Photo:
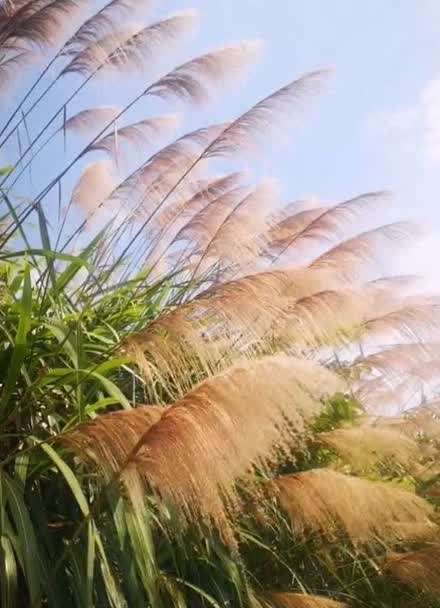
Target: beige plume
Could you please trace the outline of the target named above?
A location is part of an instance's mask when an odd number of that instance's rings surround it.
[[[73,190],[71,200],[72,204],[79,206],[84,211],[88,212],[96,210],[102,203],[108,199],[109,194],[114,190],[115,180],[112,170],[113,166],[111,161],[101,161],[90,163],[84,170]]]
[[[78,73],[86,77],[102,69],[111,67],[124,72],[133,68],[139,69],[145,67],[147,63],[151,62],[152,56],[165,45],[168,50],[172,42],[178,40],[180,36],[189,31],[193,26],[196,14],[192,11],[186,11],[175,15],[141,29],[136,25],[127,25],[117,31],[111,31],[92,43],[74,56],[60,74],[62,76],[69,73]]]
[[[203,261],[210,260],[217,262],[223,267],[227,268],[236,266],[244,268],[249,264],[257,259],[265,246],[264,234],[267,229],[269,218],[269,212],[277,203],[279,199],[279,184],[274,180],[265,180],[257,188],[248,194],[228,211],[227,215],[213,233],[207,244],[203,245],[197,239],[198,249],[202,252],[201,259],[196,263],[200,266]]]
[[[274,493],[278,498],[282,509],[289,515],[294,532],[302,537],[315,532],[332,540],[340,533],[347,534],[353,543],[377,541],[396,540],[401,532],[400,523],[425,523],[433,513],[432,507],[425,501],[414,494],[384,483],[368,481],[360,478],[348,476],[329,469],[315,469],[278,478],[268,483],[269,491]]]
[[[56,43],[63,31],[65,21],[71,19],[75,14],[78,8],[79,0],[35,0],[25,3],[21,2],[14,5],[9,4],[9,9],[3,13],[3,20],[0,19],[0,45],[1,53],[0,64],[1,90],[5,90],[8,86],[21,72],[23,66],[35,60],[36,55],[35,46],[41,49],[48,47]]]
[[[0,46],[10,50],[14,47],[19,48],[26,48],[26,45],[36,45],[41,48],[51,45],[63,30],[64,20],[71,19],[75,14],[80,4],[80,0],[33,0],[32,2],[22,3],[9,15],[0,32]]]
[[[221,364],[222,368],[246,349],[260,349],[272,336],[271,330],[276,320],[281,320],[291,302],[321,290],[323,284],[329,283],[329,276],[311,271],[294,270],[267,272],[251,275],[213,287],[186,304],[160,316],[143,332],[130,336],[122,347],[135,358],[140,368],[149,380],[149,386],[154,386],[153,377],[170,376],[175,382],[178,397],[191,387],[186,382],[192,380],[192,374],[201,369],[209,374]],[[224,337],[229,337],[229,347],[225,353]]]
[[[100,10],[85,21],[81,25],[65,44],[59,55],[72,56],[77,55],[104,36],[110,34],[116,30],[116,24],[124,17],[129,14],[141,4],[144,11],[148,4],[148,0],[113,0],[103,6]]]
[[[432,340],[440,328],[440,299],[437,297],[408,297],[401,300],[400,306],[396,306],[396,302],[391,299],[391,310],[380,311],[378,315],[367,320],[363,329],[365,336],[378,338],[386,336],[386,340],[389,344],[395,341],[399,342],[405,340],[413,342],[417,342],[425,339]]]
[[[319,434],[317,438],[321,443],[338,453],[344,460],[348,462],[354,471],[362,471],[381,463],[401,465],[407,469],[416,469],[417,465],[423,455],[422,447],[413,439],[394,429],[362,425],[358,427],[337,429],[333,431]]]
[[[180,137],[157,152],[140,167],[121,182],[113,192],[110,198],[123,202],[127,200],[142,198],[149,188],[155,188],[155,182],[159,179],[159,183],[169,183],[166,174],[172,172],[172,182],[169,186],[169,193],[191,168],[200,155],[201,149],[213,140],[223,128],[223,125],[213,125],[195,130]],[[162,195],[167,197],[167,191]]]
[[[315,217],[300,230],[292,235],[291,239],[287,241],[279,254],[295,255],[295,257],[300,259],[304,256],[309,257],[314,255],[316,250],[337,242],[346,235],[347,231],[352,230],[362,218],[366,218],[380,207],[387,196],[387,192],[373,192],[360,195],[354,198],[342,202],[332,207],[324,207],[321,213]]]
[[[113,132],[104,136],[90,146],[87,151],[95,151],[97,150],[105,152],[115,159],[118,158],[120,151],[120,144],[129,144],[138,152],[148,145],[157,144],[158,138],[173,132],[177,127],[179,119],[177,115],[165,115],[146,119],[120,128],[115,127]]]
[[[103,106],[99,107],[93,108],[83,110],[68,118],[60,129],[60,130],[69,131],[83,135],[89,134],[91,130],[98,130],[101,126],[113,121],[121,111],[120,107],[112,106]]]
[[[354,367],[358,367],[360,371],[375,372],[385,375],[400,375],[405,373],[423,362],[428,363],[436,359],[440,359],[440,343],[420,342],[414,343],[400,344],[389,346],[375,353],[365,356],[354,362]]]
[[[299,348],[319,348],[323,346],[335,346],[351,342],[358,334],[363,322],[371,310],[372,300],[361,291],[343,289],[320,291],[300,299],[293,304],[288,304],[282,317],[276,319],[273,330],[273,334],[278,343]]]
[[[281,593],[266,593],[261,599],[263,607],[268,608],[348,608],[348,604],[341,602],[322,596],[310,595],[295,593]]]
[[[356,280],[365,279],[365,275],[375,271],[380,274],[383,261],[383,251],[385,247],[389,251],[390,247],[407,245],[411,237],[420,234],[415,223],[409,222],[396,222],[363,233],[343,242],[315,259],[311,265],[315,268],[329,268],[337,270],[348,280]]]
[[[262,45],[259,41],[252,41],[230,46],[205,54],[189,61],[176,68],[161,78],[148,88],[146,94],[154,95],[164,99],[178,98],[200,104],[206,102],[209,98],[212,87],[240,77],[247,68],[255,59]]]
[[[268,242],[267,251],[274,257],[278,257],[287,250],[294,241],[310,224],[324,213],[326,209],[325,207],[316,207],[318,208],[306,209],[294,214],[282,217],[279,222],[272,226],[268,232],[267,238]]]
[[[386,562],[384,571],[402,583],[413,586],[420,591],[429,593],[437,597],[440,593],[440,572],[439,568],[440,558],[440,547],[433,543],[432,545],[418,551],[399,554],[393,554],[389,556]]]
[[[210,147],[206,153],[206,157],[216,157],[238,152],[254,151],[262,135],[274,130],[278,125],[292,115],[293,111],[304,105],[305,99],[309,98],[310,93],[320,89],[329,72],[324,71],[317,71],[305,75],[278,90],[259,102],[244,114],[235,120]]]
[[[89,464],[98,465],[107,475],[122,468],[131,452],[153,424],[159,421],[166,409],[161,407],[149,405],[98,416],[91,422],[86,423],[61,437],[63,444],[74,450],[79,458]]]
[[[278,355],[234,366],[217,376],[203,382],[165,412],[158,423],[151,428],[132,463],[136,470],[157,493],[178,507],[187,519],[197,519],[198,515],[220,526],[225,517],[225,502],[231,507],[238,502],[235,486],[236,481],[257,466],[268,466],[276,462],[283,451],[289,452],[301,439],[295,435],[303,432],[305,421],[321,408],[321,398],[326,394],[332,394],[340,385],[339,380],[329,371],[305,360]]]
[[[198,212],[215,199],[229,191],[239,186],[243,179],[244,173],[237,172],[218,178],[206,178],[197,184],[196,191],[189,198],[179,199],[172,204],[166,207],[159,213],[155,216],[154,223],[160,228],[169,230],[173,224],[175,225],[178,220],[185,221],[186,218],[191,217]],[[177,233],[179,228],[174,231]]]

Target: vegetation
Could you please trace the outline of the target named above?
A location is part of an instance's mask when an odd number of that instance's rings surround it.
[[[308,608],[438,606],[440,582],[437,502],[439,497],[437,384],[439,356],[440,307],[438,297],[419,294],[413,276],[387,276],[385,261],[418,233],[417,227],[401,221],[381,226],[378,218],[385,193],[369,193],[334,205],[308,200],[284,205],[274,180],[259,182],[244,172],[218,173],[233,162],[239,167],[261,148],[265,136],[274,140],[328,77],[320,71],[294,80],[231,121],[171,136],[177,118],[162,113],[162,106],[184,101],[191,108],[223,90],[229,93],[257,54],[258,44],[246,42],[215,50],[152,75],[157,61],[193,27],[196,15],[187,11],[140,26],[128,23],[131,18],[144,18],[149,2],[114,0],[100,7],[85,0],[3,0],[0,4],[0,87],[12,108],[3,117],[0,145],[10,164],[1,171],[2,245],[0,256],[1,339],[0,456],[0,562],[2,607],[199,607]],[[105,83],[134,71],[141,92],[120,106],[81,107],[81,90],[98,83],[108,105]],[[11,93],[15,75],[31,78],[17,102]]]

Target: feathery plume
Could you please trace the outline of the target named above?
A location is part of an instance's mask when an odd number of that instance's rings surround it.
[[[179,507],[185,518],[192,520],[200,516],[217,524],[225,519],[225,501],[232,509],[238,502],[235,486],[237,480],[251,471],[253,467],[268,466],[277,461],[280,453],[291,450],[292,435],[303,432],[305,421],[320,409],[320,399],[326,394],[332,394],[340,385],[339,379],[329,371],[308,361],[279,355],[234,366],[223,373],[203,382],[164,413],[159,422],[150,429],[139,451],[132,462],[134,468],[159,495]]]
[[[363,233],[343,242],[315,259],[311,265],[315,268],[327,268],[336,269],[345,276],[347,280],[357,280],[361,277],[365,279],[362,273],[374,271],[379,272],[383,257],[378,253],[383,251],[383,247],[407,244],[409,238],[417,234],[417,226],[411,222],[396,222]]]
[[[404,339],[413,342],[417,342],[425,339],[432,340],[440,328],[440,299],[436,297],[409,297],[403,299],[398,307],[391,298],[391,310],[380,311],[380,314],[367,320],[364,325],[363,331],[365,337],[373,337],[378,338],[382,336],[387,336],[386,341],[390,343]]]
[[[270,255],[277,257],[287,249],[290,245],[310,224],[324,213],[326,209],[325,207],[316,207],[318,208],[305,209],[291,215],[282,216],[279,221],[272,226],[268,232],[267,238],[268,242],[267,250]]]
[[[322,596],[310,595],[295,593],[281,593],[267,593],[261,598],[265,607],[270,608],[348,608],[347,604]]]
[[[262,251],[265,244],[264,235],[267,229],[270,209],[275,206],[279,198],[279,186],[275,180],[265,180],[256,189],[249,193],[230,210],[204,247],[197,239],[197,247],[202,253],[201,259],[197,264],[206,259],[216,261],[226,268],[237,266],[244,268],[251,262],[256,260]]]
[[[272,336],[270,331],[276,319],[280,319],[292,301],[319,291],[324,282],[329,282],[329,277],[318,273],[297,270],[265,272],[251,275],[216,286],[206,291],[193,300],[160,316],[144,331],[130,336],[121,348],[134,358],[147,379],[150,386],[154,386],[153,377],[170,378],[174,381],[166,384],[177,386],[177,398],[192,387],[184,383],[190,381],[197,369],[209,374],[220,365],[225,366],[236,357],[250,349],[258,349],[260,340],[267,342]],[[224,340],[225,336],[229,338],[226,351]]]
[[[65,44],[60,54],[63,56],[73,56],[77,55],[101,38],[115,31],[115,24],[132,11],[140,4],[139,0],[113,0],[108,3],[100,10],[85,21],[81,25],[73,35]],[[142,0],[142,6],[144,9],[147,5],[146,0]]]
[[[125,73],[131,69],[142,69],[151,62],[153,56],[165,43],[169,49],[171,43],[176,41],[193,27],[196,15],[195,11],[185,11],[177,14],[141,29],[136,25],[127,25],[123,29],[108,33],[93,42],[80,52],[75,54],[71,60],[61,72],[60,76],[70,73],[78,73],[86,77],[102,69],[111,67]]]
[[[79,0],[34,0],[22,5],[11,15],[0,32],[0,47],[10,49],[15,46],[17,48],[26,48],[26,45],[35,45],[41,48],[51,45],[57,38],[62,31],[64,19],[73,17],[80,4]]]
[[[300,473],[277,478],[268,483],[269,492],[277,496],[281,507],[289,515],[294,532],[301,536],[314,532],[333,540],[338,532],[344,532],[355,543],[364,543],[379,540],[394,540],[399,536],[401,523],[425,523],[433,513],[431,506],[418,496],[385,483],[375,482],[345,475],[329,469],[314,469]]]
[[[243,200],[243,196],[248,192],[248,188],[242,186],[238,186],[214,199],[193,216],[179,231],[174,239],[174,244],[184,239],[190,242],[195,252],[202,253],[205,251],[216,232],[225,221],[235,207]]]
[[[306,296],[291,304],[286,308],[282,317],[276,319],[273,334],[279,344],[285,344],[286,348],[293,346],[300,348],[319,348],[326,345],[332,346],[350,342],[359,333],[359,329],[371,308],[372,302],[367,296],[360,291],[342,289],[321,291]]]
[[[101,160],[89,164],[84,170],[73,190],[71,199],[71,203],[78,206],[87,212],[97,209],[103,202],[107,200],[110,194],[114,190],[115,182],[112,170],[113,166],[111,161]]]
[[[23,66],[35,59],[35,46],[41,49],[45,48],[55,43],[58,37],[63,30],[64,19],[72,19],[79,5],[79,0],[34,0],[31,2],[19,3],[9,15],[5,14],[0,32],[0,46],[1,52],[0,65],[1,87],[4,91],[15,77],[20,73]]]
[[[384,570],[394,578],[403,583],[413,586],[419,590],[433,595],[438,596],[440,592],[440,571],[439,567],[440,559],[440,547],[434,544],[418,551],[399,554],[391,554],[387,559]]]
[[[168,53],[173,45],[183,36],[191,33],[198,21],[199,16],[197,10],[191,9],[189,10],[181,11],[159,21],[149,25],[137,32],[130,38],[119,48],[115,49],[106,62],[106,66],[110,65],[124,71],[128,69],[134,68],[141,70],[145,69],[151,62],[158,50],[164,53],[165,48]]]
[[[119,128],[115,128],[113,132],[104,136],[90,146],[87,151],[100,151],[105,152],[113,158],[117,158],[119,154],[119,143],[127,143],[139,150],[152,142],[156,143],[158,138],[171,132],[175,129],[178,123],[178,118],[175,114],[150,118]]]
[[[324,207],[321,212],[288,240],[280,253],[290,255],[294,254],[296,258],[306,255],[313,255],[316,249],[324,245],[334,243],[345,237],[347,230],[351,229],[365,214],[365,217],[379,206],[387,196],[387,192],[370,192],[342,202],[332,207]]]
[[[399,376],[416,367],[418,363],[424,362],[429,363],[436,359],[440,359],[440,343],[416,342],[417,343],[400,344],[389,346],[379,351],[363,357],[354,362],[354,367],[358,367],[361,371],[372,372],[376,372],[382,375],[392,376],[395,375]]]
[[[279,122],[287,119],[292,113],[292,105],[296,111],[309,96],[310,93],[320,89],[329,72],[323,71],[316,71],[305,75],[276,91],[259,102],[244,114],[234,121],[231,124],[213,144],[206,153],[206,157],[215,157],[228,155],[232,153],[247,151],[254,151],[259,138],[269,130],[275,129]]]
[[[257,41],[252,41],[226,47],[205,54],[189,61],[176,68],[161,78],[148,88],[146,93],[165,99],[175,98],[200,104],[206,102],[209,98],[209,93],[213,86],[240,77],[247,68],[255,59],[261,47],[261,43]]]
[[[113,471],[119,471],[125,464],[127,458],[141,439],[154,424],[159,421],[166,408],[149,405],[147,406],[139,406],[130,410],[124,410],[98,416],[92,421],[79,426],[74,430],[61,437],[63,444],[74,450],[77,456],[88,464],[97,465],[108,475]]]
[[[223,128],[223,125],[214,125],[198,129],[182,136],[156,153],[138,169],[120,183],[111,195],[112,199],[122,201],[135,199],[139,202],[146,198],[146,202],[148,206],[148,193],[153,193],[156,200],[158,182],[169,186],[168,190],[162,193],[163,185],[160,189],[160,195],[166,196],[191,167],[200,154],[200,149],[209,144]],[[171,183],[166,179],[167,173],[172,173]],[[150,205],[149,211],[155,208]]]
[[[359,427],[337,429],[333,431],[319,434],[317,440],[339,454],[345,461],[349,462],[353,470],[360,471],[367,469],[380,463],[394,463],[409,469],[419,461],[422,454],[421,446],[413,439],[396,430],[363,425]]]
[[[149,252],[146,261],[147,265],[157,264],[158,259],[167,265],[175,253],[168,250],[176,243],[181,230],[187,225],[189,220],[216,199],[239,187],[243,177],[243,173],[236,173],[215,179],[210,178],[196,181],[189,180],[190,189],[180,188],[175,190],[171,199],[152,219],[149,232],[149,238],[155,241]]]
[[[114,120],[121,110],[119,107],[113,106],[102,106],[83,110],[68,118],[60,129],[67,132],[70,131],[84,135],[89,134],[91,130],[100,128],[101,124],[104,125]]]
[[[208,178],[197,184],[196,192],[188,198],[179,198],[171,204],[167,206],[159,213],[154,217],[154,224],[161,229],[169,229],[179,219],[184,221],[198,212],[215,199],[229,191],[239,186],[244,176],[244,173],[237,172],[218,178]],[[176,234],[181,226],[177,227],[175,231]]]

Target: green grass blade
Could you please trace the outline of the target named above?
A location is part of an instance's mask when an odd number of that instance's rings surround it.
[[[47,221],[45,216],[44,211],[40,203],[37,206],[37,210],[38,218],[41,240],[43,247],[44,251],[52,252],[52,250],[49,233]],[[47,258],[47,267],[52,285],[56,284],[55,283],[55,271],[54,266],[53,259],[51,256]]]
[[[15,527],[22,552],[24,574],[28,585],[31,603],[34,604],[41,598],[41,583],[42,577],[40,569],[41,562],[33,525],[29,515],[28,509],[25,503],[22,487],[3,473],[3,486],[7,502],[9,506],[11,517]]]
[[[18,326],[15,340],[14,349],[9,367],[7,379],[2,394],[0,405],[0,422],[6,419],[11,411],[9,404],[10,398],[16,386],[16,383],[20,373],[21,368],[27,352],[27,339],[31,326],[32,302],[32,290],[29,267],[26,267],[24,273],[22,296],[19,308],[20,314]]]
[[[0,562],[1,584],[1,606],[5,608],[15,608],[18,588],[17,590],[17,567],[14,553],[11,542],[8,537],[3,535],[0,540]]]

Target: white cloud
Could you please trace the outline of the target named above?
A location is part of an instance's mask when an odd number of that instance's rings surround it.
[[[425,83],[416,97],[414,102],[389,110],[377,112],[369,116],[367,122],[367,132],[373,152],[372,164],[383,173],[384,178],[394,191],[396,203],[395,207],[400,217],[410,218],[423,225],[430,233],[416,246],[403,253],[399,261],[403,272],[413,272],[420,273],[427,277],[430,287],[436,285],[438,290],[439,279],[438,260],[440,256],[440,75]]]
[[[387,148],[383,151],[397,155],[396,161],[404,165],[402,156],[414,156],[415,165],[421,168],[430,169],[438,168],[440,164],[440,76],[429,81],[422,89],[415,103],[394,109],[377,112],[369,117],[368,124],[370,135],[382,138]]]
[[[428,160],[436,165],[440,164],[440,78],[429,81],[423,90],[420,98],[419,111],[421,115],[424,138],[424,151]]]

